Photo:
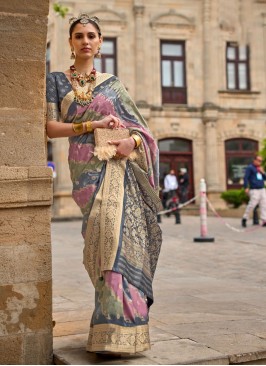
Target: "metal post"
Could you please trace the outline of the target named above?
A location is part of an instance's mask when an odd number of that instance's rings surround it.
[[[175,224],[181,224],[180,211],[177,206],[177,209],[175,211]]]
[[[194,242],[214,242],[214,238],[210,237],[208,237],[207,232],[207,211],[206,192],[206,184],[204,179],[202,178],[200,182],[200,235],[202,236],[194,238]]]
[[[157,215],[157,223],[162,223],[161,219],[161,215],[159,215],[161,214]]]
[[[259,225],[259,218],[258,211],[259,205],[258,205],[254,208],[253,213],[253,225]]]

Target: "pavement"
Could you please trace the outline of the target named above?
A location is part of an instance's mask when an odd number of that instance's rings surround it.
[[[175,224],[175,217],[162,217],[163,244],[154,281],[154,290],[155,302],[150,310],[150,332],[152,346],[151,350],[138,354],[134,357],[110,358],[87,353],[85,348],[94,301],[94,290],[82,263],[83,241],[80,232],[81,220],[58,222],[52,222],[53,277],[53,318],[56,323],[54,329],[54,363],[59,364],[87,365],[106,364],[126,365],[211,364],[266,364],[266,227],[252,226],[251,219],[245,232],[240,226],[240,219],[208,217],[208,236],[214,238],[214,242],[194,242],[194,238],[200,237],[200,221],[198,216],[186,216],[181,214],[181,224]]]

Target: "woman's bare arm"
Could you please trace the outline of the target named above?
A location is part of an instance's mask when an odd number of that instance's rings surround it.
[[[46,130],[47,128],[47,135],[49,138],[68,137],[80,135],[84,133],[87,133],[86,130],[85,122],[83,122],[83,128],[82,132],[78,133],[73,130],[73,124],[71,123],[64,123],[53,120],[49,120],[51,121],[47,121]],[[110,116],[105,117],[101,120],[97,121],[89,121],[91,122],[91,126],[93,130],[96,128],[115,128],[124,127],[124,126],[120,120],[114,116],[112,115],[108,115]]]

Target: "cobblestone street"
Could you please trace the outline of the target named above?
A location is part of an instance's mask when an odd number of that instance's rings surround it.
[[[263,363],[266,357],[266,280],[265,276],[266,260],[266,228],[251,225],[251,219],[246,232],[236,232],[227,227],[223,221],[215,217],[208,218],[208,234],[216,239],[214,243],[196,243],[192,240],[200,235],[199,216],[182,216],[180,225],[175,224],[174,217],[162,217],[163,245],[154,282],[154,290],[155,302],[150,311],[151,350],[132,358],[108,360],[85,352],[85,347],[94,300],[94,291],[82,263],[83,240],[80,233],[81,221],[52,222],[53,263],[53,307],[55,324],[54,333],[54,350],[56,362],[75,364],[221,364],[248,362]],[[227,219],[227,223],[241,231],[240,219]]]

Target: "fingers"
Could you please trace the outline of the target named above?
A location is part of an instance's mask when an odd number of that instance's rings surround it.
[[[112,145],[118,146],[121,142],[121,140],[111,140],[113,141],[108,141],[109,144]]]
[[[118,145],[120,145],[122,140],[111,140],[113,141],[109,141],[107,142],[111,145],[113,145],[117,147],[116,152],[116,156],[115,154],[114,159],[119,160],[117,159],[122,159],[127,155],[125,155],[120,151],[121,149],[122,148]]]
[[[125,128],[125,127],[120,119],[116,117],[111,114],[108,117],[110,120],[108,124],[108,128],[112,129],[117,128]]]
[[[122,159],[126,156],[124,156],[118,153],[116,153],[116,154],[113,158],[116,160]]]
[[[111,145],[117,146],[119,148],[117,149],[116,150],[116,156],[115,154],[114,159],[118,160],[121,159],[122,159],[126,156],[119,151],[117,150],[120,150],[119,145],[121,144],[121,140],[111,140],[113,141],[109,141],[107,142]]]
[[[122,159],[130,155],[130,153],[134,150],[134,146],[132,146],[132,142],[131,142],[130,138],[126,138],[128,139],[112,140],[111,140],[107,142],[111,145],[115,145],[116,147],[116,155],[120,158]]]

